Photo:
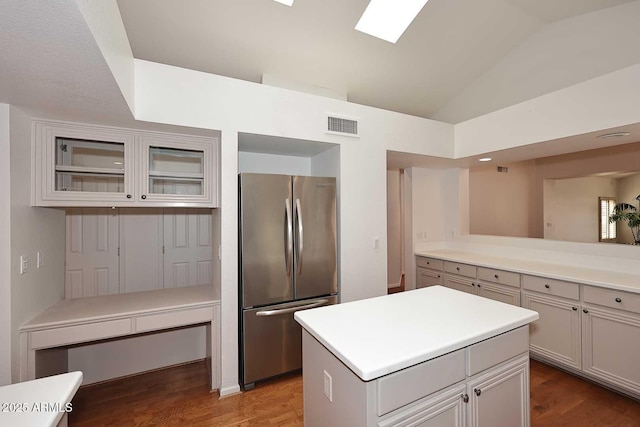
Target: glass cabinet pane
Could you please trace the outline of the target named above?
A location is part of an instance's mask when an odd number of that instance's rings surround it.
[[[150,193],[157,194],[195,195],[203,195],[203,179],[186,179],[172,178],[150,177],[149,182]]]
[[[124,193],[124,172],[125,156],[123,143],[103,142],[57,137],[55,141],[56,145],[55,186],[55,191],[100,192]]]
[[[71,139],[61,138],[56,138],[56,166],[70,166],[88,168],[112,169],[123,173],[124,169],[124,143],[101,142]]]
[[[166,172],[172,176],[183,174],[203,174],[204,166],[204,151],[187,150],[159,147],[150,147],[149,154],[149,169],[152,175],[164,175]]]

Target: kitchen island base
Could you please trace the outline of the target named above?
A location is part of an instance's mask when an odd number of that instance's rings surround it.
[[[305,426],[371,426],[486,427],[526,427],[530,426],[529,383],[528,325],[516,329],[401,370],[367,381],[361,379],[321,343],[303,329],[303,362],[304,412]]]

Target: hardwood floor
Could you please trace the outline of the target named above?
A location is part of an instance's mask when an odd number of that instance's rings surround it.
[[[218,400],[217,394],[209,392],[206,380],[207,373],[204,361],[166,369],[84,388],[79,391],[73,401],[73,411],[70,415],[70,426],[250,426],[303,426],[302,379],[300,375],[291,375],[256,386],[255,390]],[[531,361],[531,427],[640,427],[640,403],[536,361]]]

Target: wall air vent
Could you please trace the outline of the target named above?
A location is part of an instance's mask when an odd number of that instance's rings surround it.
[[[333,115],[327,115],[327,129],[326,133],[333,134],[355,137],[359,137],[358,124],[357,120],[352,119]]]
[[[501,166],[497,166],[497,172],[502,173],[508,173],[508,167]]]

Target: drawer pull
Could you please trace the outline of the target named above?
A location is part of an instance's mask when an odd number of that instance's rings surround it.
[[[545,288],[548,289],[550,288],[550,285],[549,284],[545,284]]]
[[[583,309],[583,313],[585,313],[585,314],[590,312],[586,309]]]
[[[572,310],[574,311],[577,311],[578,309],[578,308],[574,306],[573,308],[572,306]]]
[[[615,297],[615,301],[618,303],[621,303],[622,302],[621,298],[617,297],[616,299]]]
[[[440,278],[442,276],[439,274],[438,273],[437,278]]]
[[[481,286],[481,284],[477,284],[477,287],[480,288]]]
[[[462,394],[461,397],[464,403],[468,403],[469,402],[469,398],[468,394]]]
[[[480,396],[481,394],[481,389],[474,389],[474,394],[475,392],[476,396]]]
[[[425,263],[428,265],[430,265],[430,262],[428,261]]]
[[[474,283],[472,283],[472,286],[474,287],[477,285]]]
[[[496,273],[494,276],[495,279],[499,279],[499,277]]]
[[[456,270],[459,271],[460,271],[460,267],[456,267]]]

